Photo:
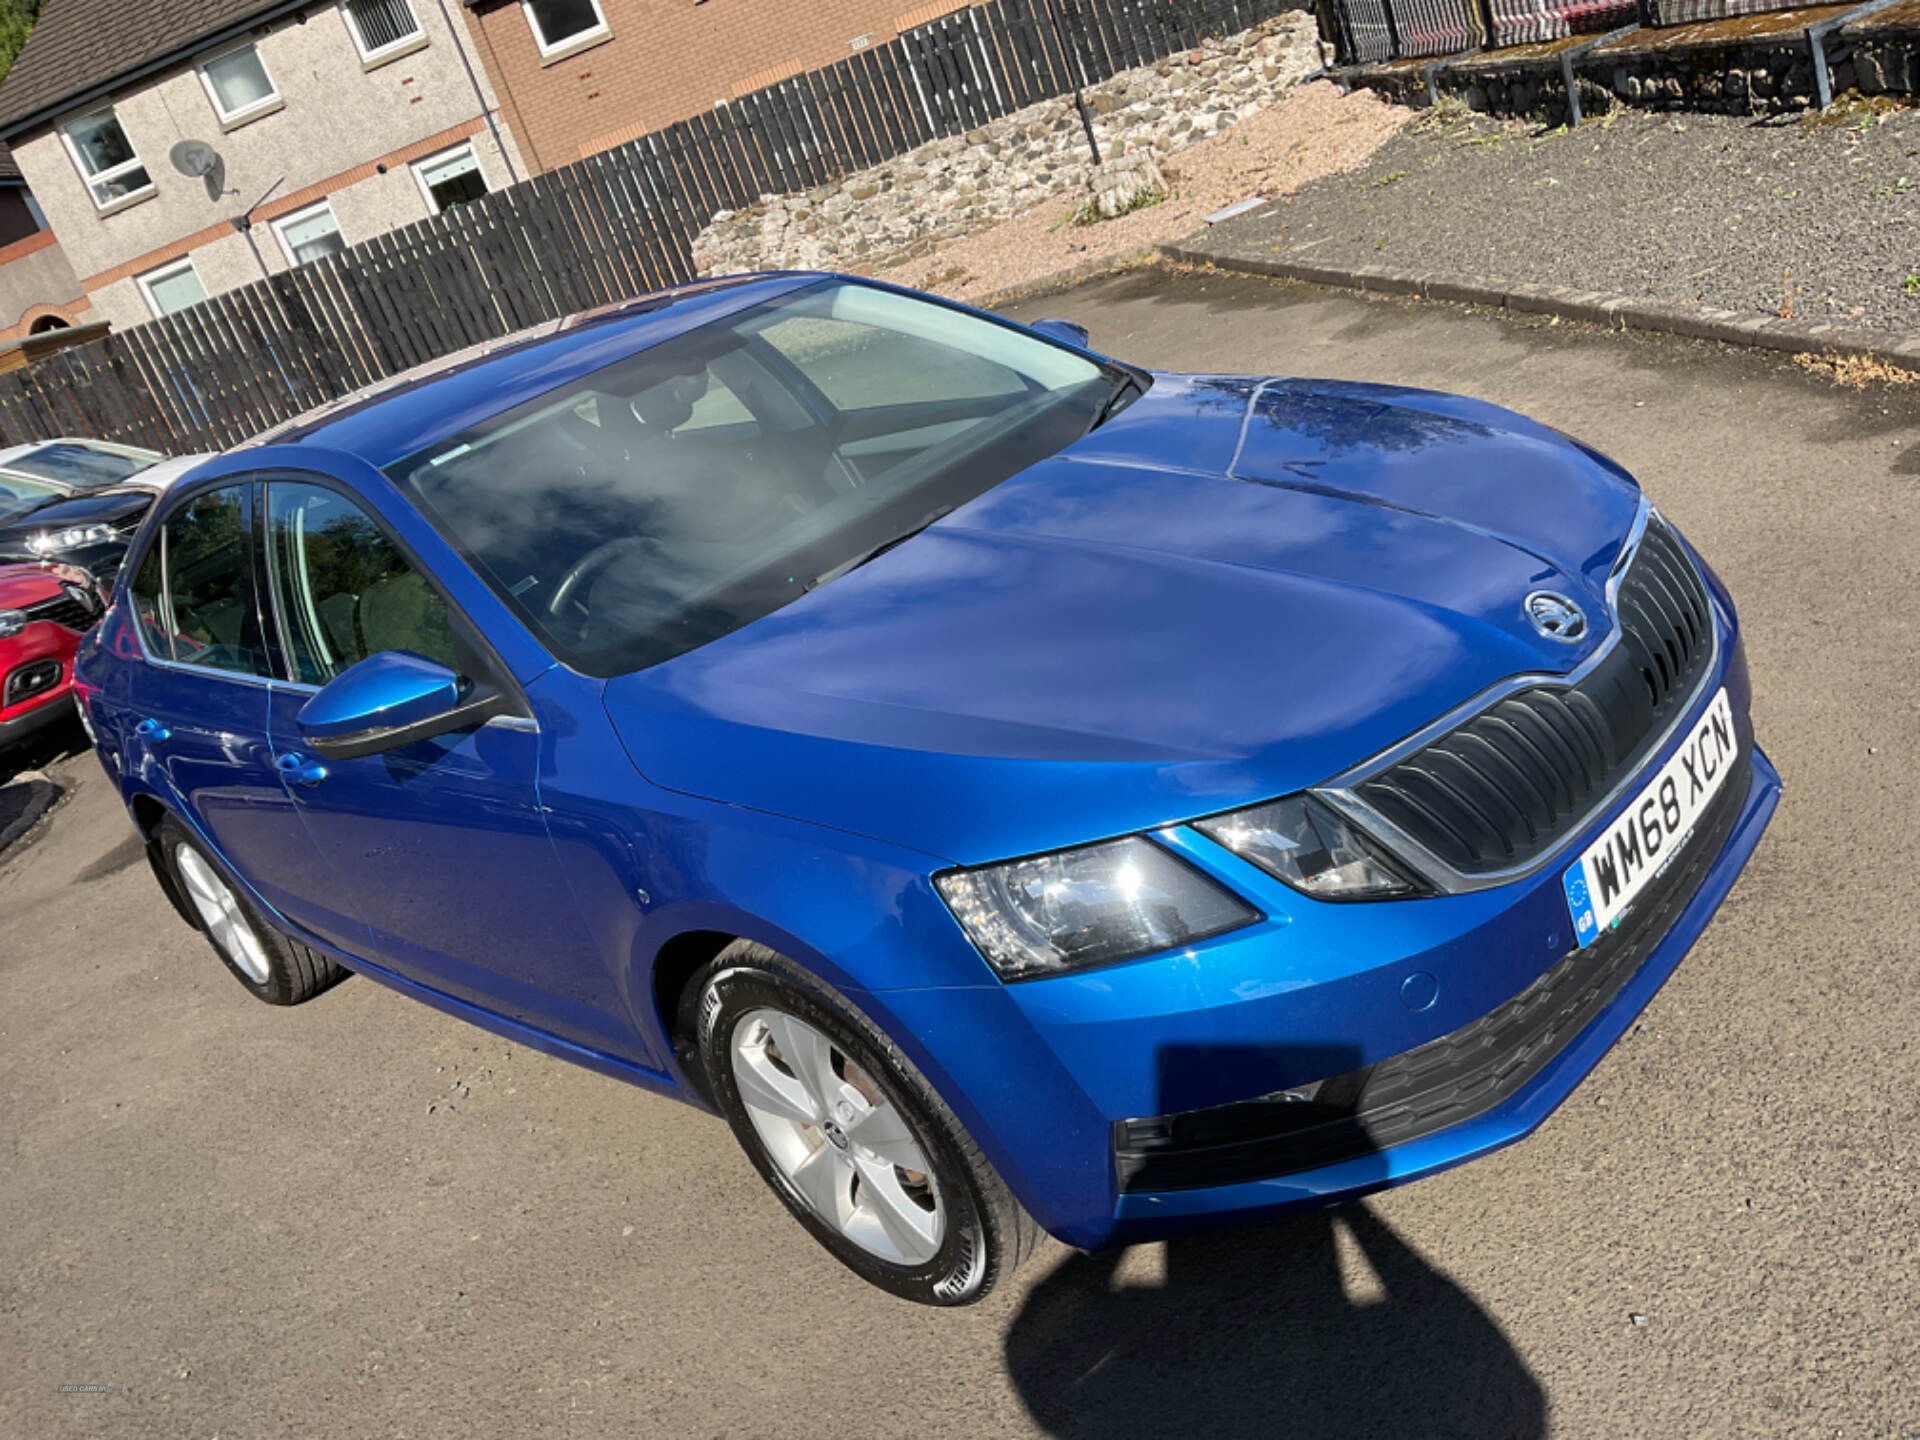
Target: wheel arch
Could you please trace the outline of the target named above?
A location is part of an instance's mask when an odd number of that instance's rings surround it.
[[[723,929],[699,929],[683,931],[669,938],[654,954],[649,981],[657,1021],[670,1045],[673,1059],[687,1085],[705,1102],[711,1105],[704,1069],[698,1061],[687,1003],[687,992],[694,977],[729,946],[744,937]]]
[[[160,826],[172,813],[164,803],[148,793],[136,793],[128,802],[131,815],[143,841],[147,860],[158,884],[176,912],[189,927],[197,931],[203,930],[202,924],[182,893],[162,852],[159,837]]]

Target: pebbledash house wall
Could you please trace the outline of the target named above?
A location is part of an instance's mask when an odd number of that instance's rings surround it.
[[[528,173],[504,124],[488,124],[487,110],[497,104],[475,52],[471,35],[453,26],[438,0],[413,0],[426,43],[371,67],[361,59],[340,6],[328,3],[251,33],[282,104],[265,114],[223,127],[193,60],[111,96],[111,103],[156,188],[148,197],[105,213],[97,209],[61,137],[59,125],[102,108],[108,101],[92,101],[12,141],[13,154],[93,306],[87,318],[129,327],[153,318],[136,277],[189,253],[209,295],[247,284],[290,265],[270,222],[326,199],[348,244],[359,243],[432,213],[410,164],[469,139],[489,189],[502,188]],[[204,180],[181,175],[168,161],[169,149],[186,138],[210,143],[225,160],[225,196],[210,201]],[[252,204],[250,240],[230,223]]]
[[[34,323],[49,316],[67,324],[90,323],[100,318],[92,309],[81,285],[52,231],[45,229],[0,246],[0,344],[30,334]]]
[[[967,6],[969,0],[936,0],[918,5],[897,0],[598,0],[607,31],[543,58],[521,0],[463,0],[494,85],[506,100],[505,113],[530,163],[537,172],[564,166],[782,80],[844,59],[858,49],[885,44],[900,33]]]

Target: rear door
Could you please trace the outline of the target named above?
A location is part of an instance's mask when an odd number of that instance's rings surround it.
[[[312,866],[311,848],[277,773],[267,738],[271,671],[255,583],[253,526],[255,485],[245,480],[192,494],[168,514],[140,561],[129,590],[142,657],[127,674],[125,745],[128,766],[196,828],[269,904],[279,909],[298,889]]]

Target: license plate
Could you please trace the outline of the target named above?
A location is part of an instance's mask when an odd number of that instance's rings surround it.
[[[1694,723],[1680,749],[1638,793],[1617,821],[1564,872],[1563,881],[1577,940],[1582,948],[1590,945],[1615,924],[1637,896],[1685,846],[1698,819],[1726,781],[1738,757],[1738,744],[1730,704],[1723,688]]]

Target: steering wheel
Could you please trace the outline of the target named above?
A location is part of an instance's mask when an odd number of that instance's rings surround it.
[[[593,548],[572,566],[561,579],[546,607],[548,614],[555,617],[560,616],[581,588],[595,579],[616,560],[629,553],[645,549],[657,543],[650,537],[628,536],[605,542]]]

